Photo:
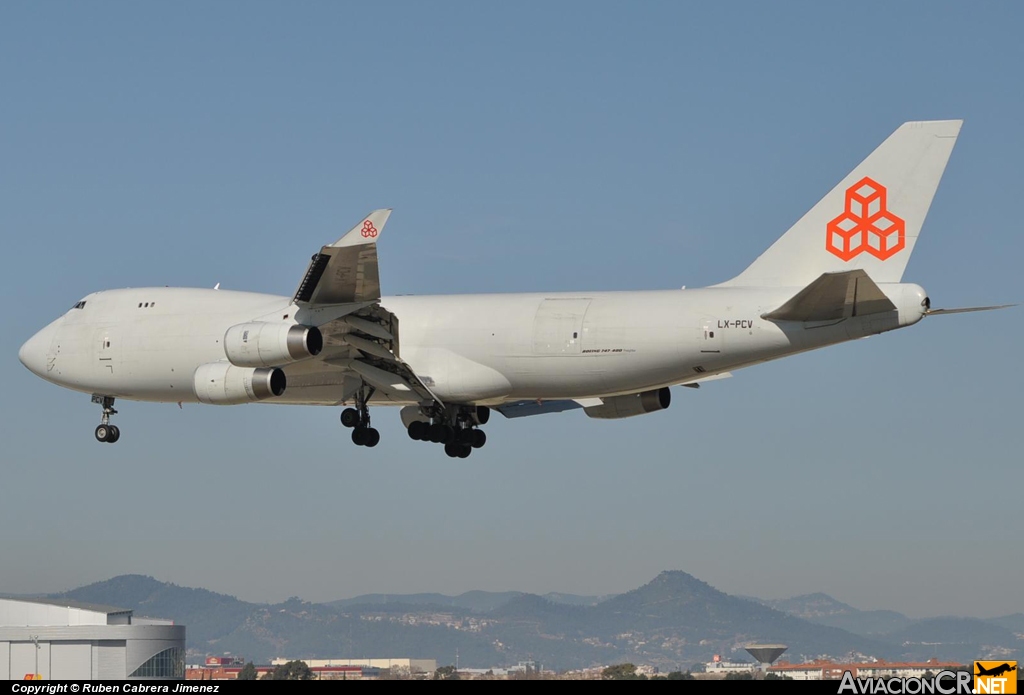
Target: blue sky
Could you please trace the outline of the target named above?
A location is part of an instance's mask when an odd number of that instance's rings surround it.
[[[384,440],[374,451],[352,447],[332,408],[251,406],[225,408],[119,403],[120,444],[100,447],[91,436],[100,413],[87,397],[39,381],[16,361],[19,344],[81,297],[101,288],[154,285],[223,287],[290,294],[314,251],[378,206],[395,208],[380,250],[385,294],[665,288],[710,284],[734,276],[904,120],[964,118],[966,122],[905,278],[926,286],[936,307],[1019,301],[1024,144],[1020,5],[752,3],[264,3],[5,4],[0,11],[0,227],[8,327],[0,336],[0,373],[7,395],[0,406],[0,591],[52,591],[132,571],[259,600],[338,598],[364,592],[499,590],[611,593],[636,587],[664,569],[684,569],[728,592],[774,597],[821,590],[862,608],[892,608],[913,615],[998,615],[1022,610],[1020,395],[1021,310],[933,319],[907,330],[754,368],[696,391],[680,390],[669,411],[622,422],[598,422],[577,413],[489,424],[489,447],[460,462],[407,439],[393,410],[376,414]]]

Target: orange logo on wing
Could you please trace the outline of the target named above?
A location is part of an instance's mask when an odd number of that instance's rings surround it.
[[[884,261],[905,248],[905,221],[887,209],[887,189],[869,177],[865,177],[846,190],[845,211],[827,224],[826,250],[845,261],[849,261],[864,252]]]

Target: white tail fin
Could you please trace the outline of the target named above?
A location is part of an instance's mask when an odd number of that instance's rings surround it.
[[[862,269],[877,283],[900,282],[961,127],[962,120],[942,121],[908,122],[901,126],[741,274],[721,286],[806,286],[824,273]]]

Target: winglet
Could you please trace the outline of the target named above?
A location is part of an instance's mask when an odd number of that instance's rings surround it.
[[[377,242],[393,209],[379,209],[372,212],[344,235],[330,246],[335,248],[359,245]]]

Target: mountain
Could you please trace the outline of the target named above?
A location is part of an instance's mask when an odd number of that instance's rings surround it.
[[[477,613],[485,613],[495,609],[522,595],[522,592],[509,591],[503,592],[492,592],[475,590],[456,595],[448,595],[436,593],[402,594],[366,594],[350,598],[333,601],[326,605],[344,608],[355,606],[370,606],[386,604],[398,604],[408,606],[421,605],[462,609]],[[546,599],[556,603],[562,603],[572,605],[594,605],[607,598],[607,596],[588,596],[553,592],[543,595]]]
[[[138,575],[125,575],[52,596],[134,609],[137,614],[171,619],[186,626],[187,651],[191,662],[211,654],[236,654],[263,664],[278,656],[329,657],[358,657],[373,653],[436,658],[442,663],[453,661],[456,650],[467,663],[502,663],[503,659],[494,647],[473,634],[438,624],[407,624],[385,620],[368,620],[365,612],[346,612],[331,606],[293,599],[277,604],[257,604],[202,589],[186,588]]]
[[[888,641],[903,645],[912,651],[942,660],[953,659],[963,660],[965,655],[973,655],[971,659],[991,658],[995,659],[1018,658],[1024,654],[1024,640],[1017,638],[1015,634],[1006,628],[988,621],[972,618],[941,617],[915,621],[903,629],[888,633],[885,637]]]
[[[127,607],[142,615],[170,618],[186,626],[188,659],[195,662],[210,654],[236,654],[263,664],[273,658],[341,658],[373,655],[438,659],[439,664],[454,663],[456,652],[462,665],[477,667],[503,666],[532,658],[556,670],[630,661],[674,669],[709,660],[714,653],[747,660],[742,645],[754,641],[781,642],[790,645],[786,657],[792,661],[822,656],[905,660],[937,657],[965,663],[982,655],[1021,659],[1023,642],[1009,628],[991,621],[946,618],[912,622],[880,635],[863,636],[816,621],[857,615],[858,611],[822,594],[788,600],[789,613],[748,599],[729,595],[682,571],[665,572],[635,590],[603,600],[580,597],[575,601],[515,592],[468,592],[455,597],[439,594],[367,595],[329,604],[314,604],[294,598],[279,604],[257,604],[202,589],[182,587],[137,575],[125,575],[57,595],[75,600]]]
[[[1009,658],[1024,652],[1024,614],[1015,614],[986,620],[944,617],[914,620],[897,612],[883,610],[861,611],[823,593],[814,593],[786,599],[770,600],[753,599],[763,604],[815,623],[837,627],[853,633],[872,637],[901,647],[906,654],[916,657],[967,662],[980,657]]]
[[[761,603],[770,607],[819,624],[835,627],[863,636],[878,635],[905,628],[912,623],[911,619],[895,611],[881,610],[859,610],[823,593],[812,593],[787,599],[765,600],[756,599]]]
[[[989,619],[986,622],[1001,626],[1018,635],[1024,636],[1024,613],[1016,613],[1010,615]]]

